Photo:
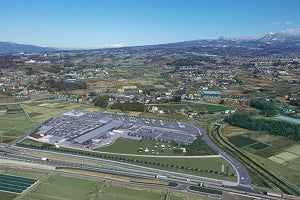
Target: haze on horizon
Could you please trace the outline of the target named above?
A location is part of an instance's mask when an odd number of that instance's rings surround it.
[[[1,5],[0,12],[0,41],[5,41],[51,47],[68,47],[81,48],[131,46],[138,45],[157,44],[198,39],[212,39],[221,36],[229,37],[236,36],[261,36],[269,32],[284,32],[294,34],[300,34],[300,15],[299,11],[300,1],[293,0],[204,0],[88,0],[0,0]]]

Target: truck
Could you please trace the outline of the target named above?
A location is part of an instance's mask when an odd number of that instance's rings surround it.
[[[205,187],[203,182],[198,183],[198,186],[201,187]]]
[[[167,176],[161,175],[156,175],[155,178],[159,180],[166,180],[167,178]]]
[[[41,160],[44,161],[48,161],[49,159],[45,157],[42,157]]]
[[[273,193],[275,192],[271,192],[265,191],[267,192],[263,192],[263,194],[270,196],[282,198],[286,197],[285,196],[285,194],[281,193],[283,194]]]

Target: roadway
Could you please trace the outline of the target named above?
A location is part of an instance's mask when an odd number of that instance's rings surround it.
[[[65,155],[65,160],[50,159],[47,161],[42,160],[40,156],[30,156],[22,154],[17,150],[0,147],[0,151],[7,153],[1,156],[0,159],[8,159],[16,161],[31,163],[36,163],[42,165],[51,165],[57,167],[64,167],[74,169],[80,169],[98,172],[118,175],[138,178],[149,179],[154,179],[155,175],[159,174],[168,176],[167,181],[178,183],[178,187],[174,187],[158,185],[159,186],[152,185],[151,187],[163,188],[168,188],[172,190],[175,190],[189,193],[207,195],[207,194],[192,190],[190,188],[191,185],[196,185],[200,182],[203,182],[207,188],[208,188],[220,191],[224,191],[240,195],[245,195],[262,199],[274,199],[276,198],[252,191],[246,191],[240,188],[225,188],[220,185],[222,181],[213,179],[206,178],[190,175],[166,171],[155,169],[119,162],[95,158],[91,158],[82,156],[72,155],[60,153],[52,152],[50,153],[56,154],[60,156]],[[146,183],[135,183],[138,185],[142,185],[150,188],[150,185]],[[73,158],[71,162],[66,158]],[[123,182],[120,180],[113,180],[117,182]],[[78,158],[78,161],[74,160],[74,158]],[[87,177],[89,175],[82,175]],[[60,173],[55,170],[54,172]],[[83,159],[86,162],[82,162]],[[73,176],[79,176],[78,174]]]
[[[234,167],[237,173],[238,181],[238,186],[240,187],[244,187],[245,190],[252,190],[251,186],[250,177],[250,176],[247,170],[240,162],[223,151],[223,150],[213,143],[209,137],[204,129],[199,126],[195,125],[193,125],[199,132],[202,136],[205,142],[210,146],[216,151],[225,159]]]

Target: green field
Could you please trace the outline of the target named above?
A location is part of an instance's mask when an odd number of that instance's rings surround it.
[[[171,171],[207,177],[231,181],[236,181],[236,176],[232,176],[235,174],[235,171],[231,165],[227,161],[222,158],[172,158],[150,157],[140,157],[126,156],[122,156],[122,158],[126,158],[125,162],[154,168]],[[229,167],[229,174],[232,175],[226,178],[226,175],[221,173],[222,164]]]
[[[43,122],[53,117],[69,110],[86,110],[93,109],[94,106],[82,104],[65,102],[54,102],[50,103],[39,103],[25,104],[19,105],[21,104],[4,105],[0,106],[0,143],[6,144],[11,142],[31,131],[37,127]]]
[[[33,145],[34,148],[37,148],[68,153],[107,159],[112,160],[133,164],[170,171],[178,172],[195,175],[225,180],[232,181],[236,181],[235,171],[232,167],[227,161],[220,157],[212,158],[185,158],[159,157],[155,156],[149,157],[143,155],[137,156],[133,156],[113,154],[100,153],[64,148],[65,147],[56,148],[52,146],[40,146],[40,144],[36,144],[29,142],[25,139],[26,144]],[[221,172],[222,164],[229,167],[229,176]]]
[[[256,143],[251,145],[249,145],[249,147],[254,149],[257,150],[261,150],[266,148],[270,146],[269,145],[259,142]]]
[[[300,184],[299,170],[300,162],[299,152],[300,148],[299,142],[293,141],[287,138],[279,136],[270,135],[262,132],[254,131],[244,131],[246,130],[234,126],[234,132],[232,126],[226,125],[224,132],[231,143],[232,143],[244,151],[245,154],[265,168],[267,170],[273,173],[274,175],[282,180],[286,181],[286,185],[293,185],[294,188],[299,188]],[[257,177],[257,175],[252,173],[251,176],[253,185],[258,185],[264,187],[267,185],[275,186],[272,183],[263,183],[263,179]]]
[[[23,177],[35,179],[39,179],[44,176],[46,175],[44,174],[32,172],[28,172],[19,170],[9,170],[1,168],[0,169],[0,173],[12,175]],[[0,191],[0,199],[3,200],[12,200],[18,196],[18,195],[13,193],[3,192]]]
[[[221,106],[223,105],[219,105],[215,104],[217,105],[205,104],[201,104],[201,106],[202,106],[209,112],[218,112],[228,110],[232,110],[232,109],[231,107]]]
[[[282,152],[282,150],[277,148],[271,147],[269,147],[267,148],[256,152],[256,155],[260,156],[264,158],[267,158],[275,155],[281,152]]]
[[[5,192],[0,191],[0,194],[1,200],[12,200],[18,196],[17,194]]]
[[[179,111],[185,109],[183,110],[188,110],[188,107],[184,105],[180,104],[170,104],[166,105],[154,105],[160,109],[167,110],[175,111]]]
[[[115,142],[115,143],[109,146],[96,149],[96,150],[104,152],[120,153],[129,154],[151,155],[158,155],[156,154],[167,156],[173,156],[184,155],[184,153],[173,153],[173,145],[169,143],[160,142],[148,139],[143,139],[140,141],[135,141],[122,138],[118,138]],[[148,148],[150,152],[146,153],[144,152],[145,148]],[[161,145],[165,145],[165,148],[161,148]],[[177,147],[177,149],[179,148],[181,147]],[[140,150],[141,147],[141,152]]]
[[[137,188],[128,185],[124,186],[112,184],[105,183],[97,181],[84,179],[75,178],[63,176],[53,175],[45,180],[32,190],[28,192],[19,199],[24,200],[33,200],[31,199],[40,200],[59,200],[99,200],[97,199],[106,200],[141,200],[139,199],[148,200],[164,200],[166,196],[166,191],[164,190],[141,188]],[[207,199],[209,198],[196,197],[185,194],[181,194],[170,192],[170,199],[180,199],[193,200],[200,199]]]
[[[34,190],[26,195],[22,199],[26,200],[37,199],[47,199],[52,200],[61,198],[62,199],[92,199],[88,197],[90,192],[91,193],[98,191],[100,188],[100,184],[87,180],[68,177],[58,176],[52,176],[48,178],[43,182],[44,183],[38,185]]]
[[[241,147],[249,145],[258,142],[254,140],[243,136],[241,135],[235,135],[237,136],[233,136],[228,138],[231,143],[238,147]]]

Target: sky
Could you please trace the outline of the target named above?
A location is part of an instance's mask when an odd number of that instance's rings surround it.
[[[168,43],[199,39],[214,39],[222,36],[226,37],[239,36],[262,36],[270,32],[284,32],[294,34],[300,34],[300,0],[0,0],[0,41],[5,41],[49,47],[65,47],[82,48],[130,46]]]

